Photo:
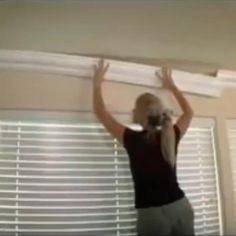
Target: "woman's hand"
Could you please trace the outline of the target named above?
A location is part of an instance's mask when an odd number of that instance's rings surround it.
[[[94,84],[97,85],[101,85],[102,82],[107,71],[109,67],[109,63],[105,64],[104,61],[104,59],[100,59],[97,65],[94,66],[94,77],[93,75],[94,80]]]
[[[162,81],[162,85],[164,89],[168,89],[171,90],[174,86],[175,88],[175,86],[172,76],[172,72],[171,68],[170,68],[166,66],[162,66],[161,68],[161,72],[157,71],[156,70],[156,74],[155,72],[157,78],[158,78]]]
[[[161,69],[161,73],[157,72],[156,73],[157,78],[158,78],[162,81],[163,87],[164,88],[170,90],[177,100],[179,104],[182,109],[183,113],[178,119],[176,123],[176,124],[180,131],[180,137],[182,137],[186,132],[189,127],[194,114],[193,110],[190,104],[184,96],[183,94],[178,88],[175,84],[172,78],[171,71],[171,69],[166,66],[163,66]]]

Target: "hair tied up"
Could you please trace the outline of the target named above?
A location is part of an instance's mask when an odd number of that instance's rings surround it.
[[[149,106],[149,112],[148,110],[147,120],[148,126],[153,127],[151,128],[156,128],[156,127],[161,125],[163,118],[163,113],[158,104],[154,103]]]
[[[163,116],[153,115],[149,115],[148,118],[148,125],[151,127],[155,127],[160,126],[161,122],[162,124],[162,119],[164,118]]]

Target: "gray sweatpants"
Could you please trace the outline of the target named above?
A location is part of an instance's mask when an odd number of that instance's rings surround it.
[[[146,236],[169,235],[194,235],[194,214],[193,209],[188,199],[185,197],[181,199],[169,204],[159,207],[153,207],[141,209],[138,209],[138,213],[137,230],[139,236]]]

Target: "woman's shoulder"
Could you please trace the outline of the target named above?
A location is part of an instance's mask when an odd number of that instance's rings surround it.
[[[144,130],[139,129],[130,127],[126,127],[124,132],[123,141],[124,148],[125,146],[126,148],[130,146],[130,145],[134,145],[138,143],[137,142],[140,138],[141,137],[142,137],[145,132]]]

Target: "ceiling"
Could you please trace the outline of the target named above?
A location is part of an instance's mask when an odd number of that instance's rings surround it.
[[[79,54],[92,54],[152,60],[163,59],[173,60],[179,62],[200,65],[211,65],[217,69],[222,68],[236,70],[236,1],[221,0],[221,1],[207,0],[193,1],[189,0],[141,1],[130,0],[126,1],[82,1],[60,0],[58,1],[3,1],[0,6],[0,49],[13,49],[46,51]]]

